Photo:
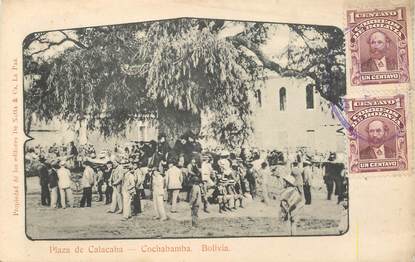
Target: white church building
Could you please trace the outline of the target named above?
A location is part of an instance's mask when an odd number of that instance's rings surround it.
[[[281,77],[277,74],[269,73],[267,78],[261,88],[258,88],[252,98],[253,102],[253,107],[252,124],[254,129],[254,133],[252,139],[252,144],[257,147],[263,149],[294,150],[299,147],[307,147],[313,151],[317,150],[318,152],[333,151],[341,152],[345,150],[345,137],[339,120],[332,113],[328,101],[321,97],[319,93],[315,90],[315,87],[305,80]]]
[[[274,72],[266,71],[266,79],[258,81],[258,89],[251,94],[252,124],[254,131],[250,140],[249,145],[263,149],[292,151],[299,147],[304,147],[321,152],[331,151],[344,152],[345,148],[345,135],[339,120],[332,113],[328,101],[322,98],[308,79],[299,79],[283,77]],[[95,145],[98,150],[112,147],[115,143],[122,144],[128,141],[135,140],[147,141],[157,139],[158,131],[157,124],[146,121],[137,121],[128,126],[124,136],[104,138],[97,132],[88,132],[88,142]],[[76,130],[71,130],[68,125],[56,122],[50,124],[34,123],[32,130],[29,135],[35,139],[32,143],[37,144],[67,143],[72,140],[77,141]],[[274,25],[266,44],[261,47],[264,54],[280,64],[288,63],[286,58],[277,56],[290,44],[290,31],[286,25]],[[228,22],[227,30],[223,31],[220,37],[224,37],[237,34],[244,29],[243,25],[237,22]],[[250,50],[245,50],[261,67],[261,63]],[[202,125],[207,122],[208,118],[202,115]],[[25,88],[30,88],[30,83],[25,83]],[[303,47],[300,41],[297,48]]]
[[[251,123],[254,131],[248,145],[261,149],[270,150],[293,151],[300,147],[305,147],[313,151],[323,152],[332,151],[343,152],[345,148],[345,137],[340,122],[332,113],[328,105],[328,101],[321,97],[312,85],[305,80],[281,77],[275,73],[268,73],[267,79],[258,83],[258,88],[250,97],[252,110]],[[157,125],[144,121],[136,121],[128,126],[124,136],[113,136],[105,138],[97,131],[89,131],[87,141],[94,145],[97,150],[112,148],[116,144],[122,145],[130,140],[143,141],[156,140],[158,133]],[[72,141],[80,142],[76,132],[80,127],[71,128],[66,124],[54,121],[47,124],[35,122],[29,135],[35,139],[30,144],[50,145],[54,143],[60,144]],[[202,126],[204,121],[202,116]]]

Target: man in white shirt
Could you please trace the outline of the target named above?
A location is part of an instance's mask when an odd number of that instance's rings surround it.
[[[114,213],[121,214],[123,210],[122,193],[122,183],[124,176],[124,175],[128,170],[123,167],[123,163],[125,165],[126,161],[117,156],[111,159],[114,167],[110,179],[110,184],[111,184],[113,188],[113,192],[111,206],[109,210],[106,212],[110,213]]]
[[[168,192],[170,197],[169,198],[171,201],[172,206],[171,208],[171,212],[176,214],[177,210],[177,200],[179,193],[182,188],[182,184],[183,180],[182,171],[172,162],[169,163],[169,168],[166,172],[166,183]]]
[[[67,207],[66,202],[67,199],[69,204],[68,208],[69,207],[73,207],[73,198],[71,186],[72,181],[71,180],[71,174],[69,170],[65,167],[66,163],[63,159],[59,163],[60,167],[57,171],[58,181],[59,191],[60,189],[61,204],[64,209]]]
[[[158,170],[153,170],[151,171],[152,175],[152,184],[153,204],[156,215],[153,219],[160,219],[160,221],[164,221],[168,219],[164,208],[164,191],[166,183],[165,184],[166,181]]]

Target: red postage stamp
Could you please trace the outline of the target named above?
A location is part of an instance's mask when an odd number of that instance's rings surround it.
[[[397,95],[392,97],[381,97],[357,99],[345,99],[345,110],[349,127],[350,134],[349,139],[349,168],[352,173],[406,170],[408,170],[407,145],[406,133],[405,104],[404,95]]]
[[[407,25],[406,20],[406,12],[405,8],[402,7],[390,10],[379,10],[363,11],[351,10],[347,11],[347,24],[350,36],[348,46],[351,53],[351,81],[352,85],[382,84],[387,83],[402,83],[409,82],[408,53]]]

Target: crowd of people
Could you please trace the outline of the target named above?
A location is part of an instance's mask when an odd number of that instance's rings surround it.
[[[126,220],[143,212],[141,200],[145,198],[151,198],[155,211],[154,219],[167,220],[166,201],[170,213],[178,213],[178,201],[188,201],[193,226],[198,226],[198,214],[200,207],[204,212],[233,212],[240,208],[244,208],[249,199],[258,199],[268,205],[271,203],[269,185],[273,183],[277,184],[282,220],[288,222],[291,232],[295,231],[295,226],[302,206],[312,204],[312,185],[316,168],[324,168],[325,172],[323,179],[327,189],[327,200],[331,199],[334,187],[338,203],[347,208],[347,183],[344,164],[336,160],[336,153],[332,152],[324,161],[320,160],[300,149],[293,155],[285,155],[275,151],[271,152],[244,149],[231,151],[223,150],[204,150],[196,135],[189,133],[180,137],[172,148],[162,133],[157,141],[131,143],[133,145],[123,148],[118,145],[111,151],[105,151],[104,155],[97,156],[93,145],[86,145],[77,149],[72,141],[68,147],[52,145],[47,152],[39,148],[30,148],[26,151],[39,161],[36,169],[40,179],[41,193],[41,204],[55,208],[75,207],[72,190],[75,183],[82,191],[79,207],[92,207],[93,187],[97,191],[97,201],[104,201],[109,207],[107,213],[122,214],[122,220]],[[145,189],[151,193],[146,195]],[[282,169],[277,165],[284,165]],[[73,171],[79,169],[80,173]],[[216,206],[216,211],[212,207]]]

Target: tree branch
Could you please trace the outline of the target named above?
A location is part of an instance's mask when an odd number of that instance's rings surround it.
[[[70,41],[77,45],[78,47],[87,49],[88,47],[84,45],[84,44],[77,40],[70,37],[63,31],[58,31],[60,32],[65,36],[65,40]]]
[[[40,53],[44,52],[49,49],[53,46],[57,46],[67,41],[67,39],[62,39],[61,41],[57,42],[55,42],[49,43],[47,47],[43,49],[41,49],[30,54],[29,56],[33,56]]]
[[[38,41],[39,43],[44,44],[48,43],[47,47],[43,48],[28,55],[31,56],[31,57],[35,55],[39,54],[48,50],[52,47],[54,46],[58,46],[68,41],[73,43],[80,48],[82,48],[87,49],[88,47],[84,45],[84,44],[77,40],[68,36],[64,31],[58,31],[64,35],[64,38],[61,40],[57,42],[49,42],[43,39],[40,39],[40,37],[45,35],[46,34],[40,35],[34,39],[33,40],[31,43],[35,42],[33,41]]]

